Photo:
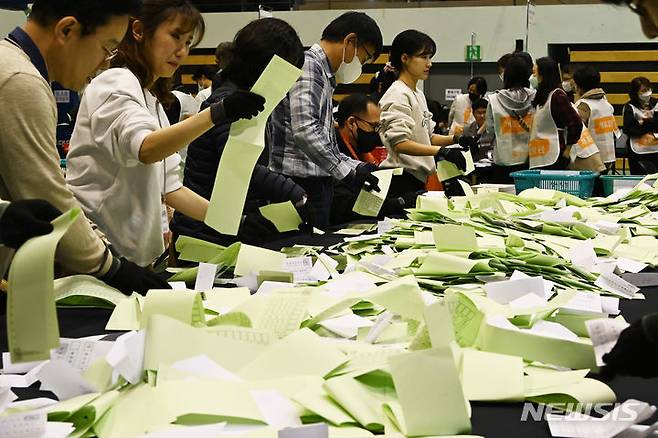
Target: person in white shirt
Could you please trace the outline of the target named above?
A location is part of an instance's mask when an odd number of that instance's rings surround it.
[[[485,97],[488,89],[486,79],[480,76],[475,76],[468,81],[467,88],[467,94],[462,94],[456,97],[451,106],[449,114],[448,122],[451,132],[457,132],[458,127],[462,128],[468,124],[475,122],[473,111],[473,103]]]
[[[168,231],[166,205],[199,221],[205,218],[208,201],[183,186],[180,177],[180,157],[176,152],[221,121],[252,117],[263,110],[264,98],[249,92],[238,91],[200,113],[170,127],[161,102],[172,97],[167,82],[188,54],[191,47],[202,39],[204,28],[202,16],[188,0],[145,0],[137,17],[131,20],[128,32],[108,70],[93,80],[87,88],[81,103],[68,157],[67,182],[85,212],[106,235],[118,253],[141,266],[148,266],[165,251],[163,237]]]
[[[431,59],[436,51],[436,43],[427,35],[415,30],[407,30],[397,35],[392,43],[390,60],[392,67],[396,69],[397,79],[385,92],[379,102],[381,109],[381,138],[388,151],[388,158],[379,166],[386,168],[404,168],[404,175],[398,178],[391,189],[393,194],[418,191],[424,189],[435,190],[439,188],[435,161],[440,158],[447,159],[465,170],[465,160],[459,148],[443,148],[458,143],[467,149],[474,140],[472,137],[446,136],[433,133],[435,124],[429,111],[424,93],[417,85],[420,80],[427,80],[432,63]]]
[[[201,66],[194,74],[192,79],[197,83],[198,89],[198,93],[195,98],[199,108],[203,102],[210,97],[213,89],[212,87],[213,79],[217,72],[217,67],[207,65],[205,66]]]

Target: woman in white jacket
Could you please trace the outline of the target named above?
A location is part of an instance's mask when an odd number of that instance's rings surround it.
[[[116,54],[108,52],[112,67],[95,78],[86,89],[80,107],[67,159],[67,183],[86,213],[106,235],[114,247],[121,255],[142,266],[150,265],[165,249],[163,237],[168,231],[167,206],[198,220],[205,218],[209,202],[182,185],[179,165],[181,159],[177,152],[217,123],[227,119],[251,118],[263,109],[264,99],[252,93],[239,91],[198,114],[170,127],[162,103],[173,97],[167,83],[194,45],[201,40],[205,27],[201,13],[187,0],[144,0],[139,16],[131,21],[128,31]]]
[[[417,85],[419,81],[428,79],[432,64],[431,59],[436,51],[435,42],[427,35],[415,30],[407,30],[397,35],[392,43],[390,61],[396,70],[397,78],[380,99],[381,113],[380,119],[382,127],[380,132],[382,140],[388,151],[388,158],[379,166],[388,168],[399,167],[404,168],[404,174],[395,180],[391,188],[392,195],[426,189],[435,191],[439,186],[435,163],[437,159],[447,159],[465,170],[465,160],[460,148],[444,148],[457,143],[467,149],[476,140],[471,137],[449,136],[433,134],[435,124],[429,111],[424,93]]]

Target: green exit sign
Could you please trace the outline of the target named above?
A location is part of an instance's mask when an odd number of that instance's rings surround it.
[[[481,53],[481,46],[479,45],[467,45],[466,48],[466,61],[480,61],[482,60]]]

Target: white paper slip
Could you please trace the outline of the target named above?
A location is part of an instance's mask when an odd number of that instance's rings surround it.
[[[169,282],[169,284],[173,290],[187,290],[187,287],[185,282],[183,281],[176,281],[172,282]]]
[[[298,273],[308,273],[313,268],[313,264],[311,256],[302,256],[298,257],[285,258],[282,263],[282,269],[287,272]]]
[[[319,423],[315,424],[306,425],[294,428],[289,428],[283,429],[278,432],[278,438],[329,438],[329,431],[327,423]]]
[[[27,438],[42,437],[46,433],[47,414],[44,412],[25,412],[4,417],[0,417],[0,436],[4,438]]]
[[[51,359],[67,363],[69,365],[80,373],[84,373],[94,362],[103,357],[110,351],[114,343],[113,341],[92,341],[81,339],[70,339],[62,338],[60,341],[60,347],[51,354]]]
[[[615,235],[620,231],[621,225],[613,222],[605,221],[598,221],[592,225],[602,233],[610,235]]]
[[[231,381],[241,381],[243,380],[233,373],[227,370],[205,355],[199,355],[173,363],[171,368],[198,376],[207,378]]]
[[[540,219],[545,222],[568,223],[572,223],[576,221],[573,216],[573,211],[565,209],[558,210],[546,210],[541,213]]]
[[[534,277],[537,278],[542,278],[544,285],[544,293],[545,291],[544,299],[549,300],[554,294],[553,290],[555,283],[549,280],[543,279],[543,277]],[[510,277],[510,280],[515,280],[527,278],[534,278],[520,271],[515,270]]]
[[[263,281],[256,292],[256,294],[263,295],[267,295],[271,294],[274,290],[281,289],[289,289],[294,287],[294,284],[285,282],[269,281]]]
[[[639,292],[640,288],[632,284],[620,277],[612,273],[601,273],[595,282],[595,285],[616,295],[631,299],[634,297],[635,293]]]
[[[578,341],[579,337],[569,329],[558,323],[541,320],[534,324],[532,328],[528,330],[528,332],[542,336],[571,341]]]
[[[338,276],[336,269],[339,263],[337,261],[325,254],[320,254],[317,259],[313,267],[310,272],[310,276],[318,281],[325,281],[332,277]]]
[[[506,304],[527,294],[532,293],[542,298],[545,298],[544,280],[540,277],[533,277],[514,280],[509,280],[486,283],[484,287],[486,293],[489,298],[501,304]]]
[[[559,308],[569,313],[582,314],[599,314],[603,313],[602,302],[602,297],[596,293],[577,291],[573,298],[563,306]]]
[[[325,320],[320,322],[319,325],[340,336],[349,339],[356,338],[359,328],[366,327],[373,327],[374,322],[366,318],[350,313],[349,314]]]
[[[116,383],[119,375],[124,377],[127,381],[133,384],[137,384],[141,380],[144,370],[144,354],[146,334],[145,330],[140,330],[127,333],[118,337],[112,348],[106,356],[106,361],[114,368],[112,382]]]
[[[214,282],[217,270],[217,265],[208,263],[201,262],[199,263],[196,280],[194,290],[199,291],[205,291],[210,290],[214,287]]]
[[[597,263],[597,258],[592,241],[589,239],[578,243],[570,249],[570,257],[572,264],[591,272]]]
[[[394,227],[394,223],[386,217],[384,221],[378,221],[377,224],[377,233],[378,235],[382,235],[387,232],[393,229]]]
[[[381,238],[381,234],[364,234],[366,235],[361,235],[352,237],[348,237],[344,238],[345,243],[346,242],[358,242]]]
[[[630,325],[621,319],[614,319],[607,318],[591,320],[585,322],[587,330],[592,342],[596,359],[596,364],[600,367],[605,365],[602,359],[603,355],[611,351],[614,347],[622,331]]]
[[[391,323],[395,315],[389,311],[385,311],[378,316],[374,324],[369,331],[366,337],[365,342],[371,344],[376,342],[379,337],[383,332]]]
[[[353,271],[355,272],[346,273],[337,277],[329,281],[321,287],[334,297],[341,298],[352,293],[364,293],[376,286],[371,275],[360,271]]]
[[[30,370],[39,365],[45,363],[45,361],[39,361],[29,362],[14,364],[11,362],[10,353],[8,352],[2,352],[2,362],[3,366],[2,373],[7,374],[20,374],[29,372]]]
[[[75,431],[75,427],[72,423],[62,422],[47,422],[46,427],[46,431],[43,438],[66,438]]]
[[[615,297],[601,296],[602,312],[611,315],[617,315],[620,313],[619,304],[619,298]]]
[[[41,381],[40,389],[44,391],[50,391],[54,393],[61,402],[77,396],[97,391],[98,389],[84,378],[80,372],[68,363],[60,360],[51,360],[42,366],[36,377]]]
[[[644,269],[648,266],[647,264],[626,258],[622,257],[619,257],[616,262],[618,268],[626,272],[634,273],[638,273]]]
[[[249,392],[262,413],[264,418],[268,425],[276,428],[295,427],[303,426],[300,419],[301,412],[291,400],[276,390],[253,390]]]
[[[9,387],[0,387],[0,414],[2,414],[6,409],[13,401],[17,399],[17,396],[13,393]]]
[[[508,303],[511,308],[518,309],[530,308],[535,307],[544,306],[549,303],[544,298],[537,295],[533,293],[529,293],[513,300]]]

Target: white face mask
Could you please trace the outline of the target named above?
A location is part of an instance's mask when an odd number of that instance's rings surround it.
[[[568,93],[573,91],[573,87],[571,81],[563,81],[562,83],[562,87],[564,91]]]
[[[353,59],[350,63],[345,62],[345,46],[343,50],[342,62],[335,74],[336,80],[338,83],[349,84],[354,82],[361,76],[362,72],[362,65],[358,57],[358,53],[357,45],[355,40],[355,51]]]
[[[530,87],[534,89],[537,89],[539,84],[538,78],[534,75],[535,74],[531,75],[529,79]]]
[[[652,91],[650,89],[649,91],[639,94],[640,101],[644,102],[645,103],[649,102],[652,95]]]

